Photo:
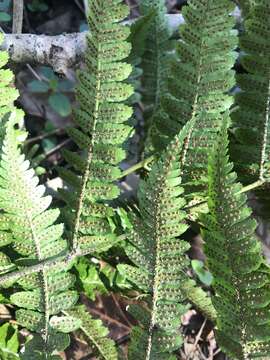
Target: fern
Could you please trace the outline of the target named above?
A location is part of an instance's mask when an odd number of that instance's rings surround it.
[[[181,153],[183,162],[185,154],[184,145],[184,140],[188,137],[193,125],[191,121],[182,131],[171,144],[151,170],[147,181],[141,181],[138,194],[140,209],[140,217],[134,220],[134,231],[130,238],[130,246],[126,248],[127,254],[137,267],[129,265],[119,265],[119,270],[133,283],[150,296],[150,306],[151,312],[147,326],[144,331],[140,329],[135,330],[134,341],[137,345],[132,346],[130,352],[130,359],[168,359],[171,353],[182,345],[182,341],[179,331],[181,315],[185,313],[187,306],[182,304],[186,299],[181,290],[182,283],[188,280],[185,274],[188,264],[185,253],[189,247],[188,243],[177,239],[188,228],[183,222],[186,214],[181,210],[184,206],[185,202],[182,196],[183,190],[180,186],[181,181],[180,162]]]
[[[147,35],[145,41],[144,52],[142,58],[141,67],[143,71],[142,84],[143,93],[142,94],[142,101],[145,107],[144,115],[145,127],[145,136],[146,142],[145,148],[146,152],[152,151],[152,137],[155,132],[155,118],[162,115],[158,113],[161,111],[161,99],[167,91],[167,83],[169,68],[169,60],[168,51],[171,47],[170,40],[171,33],[169,30],[167,21],[165,15],[166,13],[165,0],[145,0],[140,2],[140,8],[142,16],[149,16],[149,14],[153,14],[151,17],[151,24],[147,30]]]
[[[63,224],[54,225],[59,215],[59,210],[47,210],[51,202],[51,198],[44,195],[45,188],[38,184],[38,180],[33,170],[29,167],[30,163],[25,158],[20,149],[21,142],[25,137],[25,132],[15,128],[21,123],[24,113],[14,108],[13,103],[18,94],[9,84],[13,75],[7,70],[1,70],[3,77],[1,77],[1,91],[10,95],[5,99],[3,95],[1,106],[1,139],[0,182],[0,240],[0,246],[3,250],[0,254],[0,272],[4,273],[16,269],[23,269],[28,266],[57,256],[66,251],[67,243],[61,237],[63,230]],[[16,312],[16,318],[18,323],[39,334],[28,345],[28,351],[35,354],[34,359],[50,359],[50,354],[57,350],[62,350],[68,345],[68,336],[58,333],[67,319],[63,317],[59,323],[58,329],[54,327],[54,319],[59,312],[72,306],[77,302],[78,296],[76,292],[68,289],[73,285],[74,277],[63,268],[55,270],[43,270],[18,279],[13,293],[10,298],[11,302],[19,308]],[[2,67],[6,63],[7,57],[5,53],[0,53]],[[7,255],[15,251],[14,257],[15,261]],[[34,344],[39,342],[39,350],[34,349]],[[73,319],[72,328],[76,327],[76,319]],[[13,284],[5,283],[6,287]]]
[[[242,185],[238,183],[227,155],[229,118],[231,113],[233,126],[231,133],[236,141],[231,148],[236,168],[244,182],[270,183],[269,130],[270,70],[269,45],[269,0],[238,0],[246,17],[245,32],[241,39],[241,63],[246,72],[237,78],[241,91],[236,96],[236,107],[231,111],[233,99],[228,93],[235,84],[233,66],[236,60],[237,34],[232,14],[235,0],[189,0],[183,11],[185,21],[176,52],[172,51],[164,0],[145,0],[140,3],[142,17],[131,29],[119,23],[128,15],[128,7],[119,0],[90,0],[88,21],[91,32],[87,37],[86,67],[79,72],[76,93],[78,105],[74,112],[75,126],[67,130],[79,149],[76,153],[65,149],[63,153],[67,166],[58,170],[68,187],[60,192],[66,204],[62,212],[66,227],[58,222],[59,210],[51,208],[51,197],[47,196],[34,171],[41,158],[35,157],[36,147],[25,152],[22,145],[27,133],[22,128],[23,112],[13,106],[18,94],[13,84],[13,73],[5,69],[8,59],[7,53],[0,53],[0,286],[6,288],[16,312],[16,322],[31,331],[31,340],[27,341],[20,354],[22,360],[56,360],[69,343],[69,332],[78,331],[88,339],[98,359],[115,360],[120,356],[101,321],[91,317],[83,306],[75,306],[79,295],[72,289],[76,278],[69,270],[78,257],[107,251],[123,238],[118,234],[126,230],[125,252],[131,262],[118,265],[117,284],[124,278],[129,282],[119,288],[139,291],[140,305],[131,305],[129,311],[139,322],[132,330],[129,356],[130,360],[176,360],[176,351],[182,346],[181,317],[191,304],[215,324],[216,339],[221,348],[232,358],[241,360],[270,355],[270,268],[262,257],[260,245],[255,236],[256,223],[251,217]],[[129,106],[135,98],[133,88],[138,89],[140,69],[134,70],[128,62],[138,65],[138,56],[142,58],[142,97],[146,130],[145,153],[154,152],[153,156],[134,166],[133,171],[151,161],[153,165],[148,176],[139,181],[138,206],[130,215],[133,228],[125,215],[116,217],[111,203],[119,196],[118,180],[132,170],[122,173],[118,165],[125,159],[125,149],[132,130],[129,124],[133,109]],[[206,212],[200,215],[208,267],[214,277],[212,300],[189,276],[188,243],[182,239],[190,219],[196,221],[199,210]],[[132,52],[129,41],[135,44]]]
[[[1,76],[0,99],[0,114],[1,118],[9,111],[14,107],[13,103],[17,98],[19,94],[17,90],[11,86],[13,79],[14,75],[13,74],[10,70],[4,68],[7,64],[9,58],[7,52],[1,51],[0,54],[0,72]],[[3,34],[0,33],[0,42],[2,45],[3,39]]]
[[[247,359],[269,355],[270,348],[269,337],[270,330],[269,321],[269,269],[261,255],[261,246],[255,236],[256,222],[250,217],[251,211],[246,205],[246,195],[241,193],[242,186],[236,182],[236,174],[232,171],[233,165],[228,162],[227,148],[228,140],[225,127],[221,131],[209,162],[209,199],[208,204],[210,213],[201,218],[206,228],[203,232],[203,237],[206,243],[205,251],[209,268],[214,277],[214,285],[215,295],[212,300],[217,312],[217,327],[216,334],[218,343],[223,350],[234,359]]]
[[[193,304],[195,308],[203,314],[207,319],[212,321],[214,323],[216,322],[217,314],[215,309],[212,303],[211,299],[203,289],[196,285],[196,282],[191,279],[186,282],[182,283],[182,287],[181,289],[186,298],[190,301],[189,302]]]
[[[86,69],[78,73],[79,83],[77,87],[77,99],[80,106],[75,112],[75,121],[79,128],[69,128],[69,134],[81,150],[81,155],[68,151],[64,152],[65,159],[74,170],[66,169],[60,169],[60,175],[71,186],[72,190],[61,192],[68,205],[67,218],[72,234],[72,248],[74,252],[96,252],[105,251],[118,241],[117,236],[112,232],[108,219],[112,214],[112,209],[105,204],[118,196],[119,190],[115,183],[121,174],[118,165],[125,157],[125,153],[122,147],[131,131],[127,121],[132,114],[132,109],[123,103],[132,93],[132,87],[124,82],[132,71],[131,66],[121,61],[129,55],[130,47],[126,40],[129,35],[129,29],[117,23],[128,15],[128,7],[121,4],[119,0],[113,0],[105,1],[98,0],[89,2],[89,25],[92,33],[87,37],[88,49],[86,55]]]
[[[107,360],[117,360],[117,352],[114,346],[113,340],[107,338],[108,333],[108,329],[102,324],[101,320],[97,320],[92,318],[90,314],[85,309],[83,306],[80,306],[68,311],[69,315],[75,318],[80,319],[81,323],[80,328],[83,333],[93,346],[95,351],[98,353],[98,359]]]
[[[214,142],[218,126],[222,119],[221,114],[229,109],[233,101],[228,92],[234,85],[234,73],[231,69],[234,64],[237,55],[232,51],[237,45],[236,31],[232,30],[235,24],[234,18],[230,15],[234,7],[232,2],[228,0],[190,0],[188,6],[184,8],[182,12],[186,22],[181,29],[181,40],[177,46],[177,57],[172,66],[169,82],[170,95],[163,98],[162,103],[164,111],[164,117],[155,122],[158,133],[155,143],[157,150],[164,147],[189,119],[196,118],[196,125],[192,133],[183,178],[183,184],[192,182],[192,187],[196,188],[206,178],[207,170],[208,152]],[[191,191],[187,189],[187,194]]]
[[[241,59],[241,64],[248,73],[239,75],[237,78],[241,91],[236,98],[237,109],[233,112],[232,116],[235,133],[238,143],[232,147],[233,158],[236,164],[239,174],[244,182],[248,182],[260,179],[269,181],[270,175],[270,160],[269,156],[270,146],[270,127],[269,112],[270,90],[270,50],[269,46],[270,24],[269,18],[270,4],[268,0],[257,0],[250,13],[248,18],[245,22],[245,32],[240,39],[240,46],[244,54]]]
[[[17,123],[16,113],[12,112],[9,120],[6,125],[6,133],[3,140],[2,155],[0,166],[0,206],[2,210],[1,238],[6,239],[2,245],[9,245],[21,257],[17,262],[19,268],[57,256],[66,250],[67,246],[66,241],[61,239],[63,228],[62,224],[53,225],[59,214],[59,210],[52,210],[46,211],[51,201],[50,197],[43,196],[45,190],[43,186],[37,186],[38,182],[33,170],[29,168],[29,164],[19,150],[18,135],[14,127]],[[54,315],[72,306],[77,302],[78,296],[75,291],[68,290],[74,282],[73,276],[66,272],[66,268],[54,270],[44,270],[37,274],[32,274],[18,280],[19,288],[10,296],[11,303],[22,309],[16,310],[16,318],[18,323],[41,335],[38,341],[43,344],[35,359],[48,358],[43,354],[47,355],[59,349],[65,338],[56,332],[53,325]],[[3,252],[1,258],[1,266],[5,266],[6,270],[11,270],[14,266]],[[61,325],[65,322],[66,318],[62,318]],[[64,344],[68,343],[67,337]],[[10,266],[6,267],[8,262]]]

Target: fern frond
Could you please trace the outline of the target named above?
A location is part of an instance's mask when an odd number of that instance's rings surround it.
[[[5,272],[17,269],[22,270],[28,266],[61,255],[67,248],[67,242],[61,238],[63,231],[63,224],[54,225],[59,215],[58,209],[47,210],[51,202],[51,196],[44,196],[45,187],[38,184],[38,179],[25,156],[20,149],[22,142],[25,138],[25,132],[15,128],[22,122],[24,112],[15,109],[13,102],[18,93],[11,86],[10,99],[2,100],[1,107],[1,125],[0,188],[0,245],[1,249],[0,262],[0,271]],[[60,336],[50,323],[51,316],[74,305],[77,301],[78,297],[77,293],[68,289],[73,285],[74,277],[61,267],[54,270],[43,270],[37,273],[29,275],[19,279],[10,298],[12,304],[17,305],[16,318],[18,323],[39,334],[34,337],[44,345],[39,349],[40,357],[36,355],[35,360],[47,358],[52,353],[61,347],[62,339],[59,343],[55,340]],[[5,93],[4,89],[9,90],[12,74],[5,70],[1,70],[3,75],[0,80],[0,89]],[[1,65],[5,65],[7,59],[5,54],[0,53]],[[14,264],[7,255],[11,251],[15,252]],[[29,346],[34,352],[33,342],[29,342]],[[5,284],[6,287],[12,284]]]
[[[147,111],[153,113],[155,109],[159,106],[161,97],[166,92],[168,69],[168,62],[166,62],[166,52],[169,48],[169,38],[171,34],[168,25],[165,15],[167,11],[166,12],[165,0],[145,0],[140,2],[140,10],[142,15],[146,17],[149,13],[153,13],[152,19],[152,23],[148,31],[145,43],[144,54],[143,54],[141,66],[143,70],[143,100],[146,106],[152,108]]]
[[[241,184],[236,182],[236,174],[232,172],[233,164],[229,163],[227,153],[228,141],[225,126],[220,133],[209,162],[209,214],[202,217],[202,221],[206,229],[202,232],[206,244],[204,248],[207,258],[208,267],[214,278],[213,286],[215,293],[213,297],[213,303],[217,312],[217,328],[216,333],[219,346],[230,356],[234,359],[251,359],[257,357],[269,355],[270,347],[269,337],[270,331],[270,301],[269,294],[270,268],[266,265],[261,253],[261,246],[255,235],[256,221],[251,218],[251,210],[246,206],[247,196],[240,192],[242,188]]]
[[[240,45],[241,49],[244,53],[241,59],[241,64],[247,72],[246,74],[240,74],[237,78],[241,91],[236,97],[236,102],[237,108],[232,114],[233,123],[238,144],[232,147],[232,155],[238,170],[239,174],[244,182],[251,182],[259,179],[269,181],[270,177],[270,121],[269,116],[270,108],[270,48],[269,44],[270,28],[270,22],[269,18],[270,4],[268,0],[256,0],[256,4],[253,6],[248,18],[245,22],[245,32],[240,38]]]
[[[196,125],[191,135],[183,179],[183,184],[191,182],[200,183],[207,174],[208,153],[214,142],[219,123],[223,121],[221,114],[228,111],[234,100],[227,93],[235,85],[233,66],[237,55],[232,51],[237,45],[237,32],[233,29],[235,21],[231,14],[234,8],[233,3],[229,0],[190,0],[188,6],[184,7],[182,13],[185,19],[185,23],[180,29],[181,38],[177,46],[177,56],[172,65],[169,82],[169,90],[170,94],[162,99],[162,106],[164,110],[163,117],[155,120],[157,132],[155,142],[157,150],[165,146],[192,117],[196,118]]]
[[[125,158],[125,153],[122,147],[132,130],[126,122],[132,114],[132,109],[124,103],[133,92],[132,87],[125,82],[132,70],[131,66],[122,61],[130,54],[130,45],[126,40],[129,35],[129,28],[118,23],[128,15],[128,6],[121,4],[121,0],[112,0],[106,1],[96,0],[89,2],[89,25],[92,33],[87,37],[88,48],[86,55],[86,69],[78,74],[77,98],[79,105],[79,109],[75,111],[75,121],[79,128],[71,128],[68,133],[81,150],[80,156],[66,151],[64,155],[67,161],[75,171],[60,168],[60,174],[72,189],[72,195],[64,191],[63,196],[69,206],[68,211],[68,218],[72,235],[72,245],[73,251],[88,250],[97,252],[106,250],[118,241],[117,235],[113,234],[107,217],[108,209],[106,202],[115,198],[119,195],[119,190],[115,183],[121,174],[118,164]]]
[[[98,359],[107,360],[118,360],[117,353],[113,340],[109,339],[107,336],[109,332],[107,328],[103,325],[101,320],[97,320],[92,318],[90,313],[85,310],[84,306],[78,306],[73,309],[66,312],[73,317],[81,321],[80,329],[90,341],[94,348],[94,349],[98,354]]]
[[[184,157],[184,141],[190,134],[194,122],[190,122],[181,132],[162,155],[159,161],[154,164],[147,180],[140,182],[138,196],[139,200],[140,216],[134,220],[134,231],[130,238],[130,245],[126,250],[128,256],[137,267],[129,265],[119,265],[119,270],[133,283],[145,293],[149,294],[151,315],[147,326],[144,331],[140,329],[135,330],[134,340],[138,347],[132,345],[130,359],[153,359],[157,360],[170,358],[172,352],[181,346],[182,340],[179,330],[181,322],[181,316],[187,309],[187,305],[183,304],[186,298],[181,289],[182,283],[188,280],[185,274],[189,262],[185,254],[190,245],[178,237],[185,232],[188,226],[184,224],[185,212],[181,210],[185,204],[182,194],[181,181],[181,157]]]
[[[192,303],[196,309],[202,313],[208,320],[210,320],[215,323],[216,322],[217,314],[215,309],[212,303],[211,298],[207,294],[201,287],[197,286],[196,282],[194,280],[190,279],[182,284],[182,291],[183,293],[190,303]]]
[[[14,101],[18,98],[19,94],[19,92],[12,86],[13,84],[13,79],[14,77],[13,72],[7,69],[3,69],[6,64],[7,64],[9,57],[7,52],[1,51],[0,52],[0,113],[1,123],[2,123],[4,115],[11,111],[11,109],[14,109],[14,104],[13,106]],[[3,37],[4,37],[2,33],[0,33],[0,43],[1,45],[3,41]]]
[[[9,224],[8,228],[2,234],[6,232],[12,236],[12,241],[9,245],[21,258],[17,260],[18,268],[22,269],[29,264],[33,264],[63,254],[67,248],[67,242],[61,238],[64,229],[62,224],[53,225],[60,214],[58,210],[47,210],[51,202],[51,197],[44,195],[45,187],[38,184],[38,180],[33,169],[29,168],[29,162],[21,152],[19,148],[18,131],[14,127],[17,123],[17,117],[21,117],[23,113],[13,111],[5,126],[6,132],[3,142],[0,166],[0,207]],[[49,353],[58,350],[57,343],[52,342],[57,334],[50,320],[51,316],[71,307],[77,302],[78,296],[76,292],[68,289],[74,284],[74,276],[66,272],[65,267],[53,270],[43,270],[38,273],[27,276],[17,282],[20,287],[10,297],[11,302],[19,308],[16,312],[16,318],[18,323],[35,332],[39,333],[43,344],[42,352]]]
[[[144,52],[140,66],[143,70],[142,85],[142,101],[145,107],[144,115],[145,127],[145,149],[147,152],[151,151],[152,146],[151,142],[152,132],[154,132],[155,122],[155,116],[159,116],[162,95],[168,92],[167,83],[169,68],[169,59],[168,52],[171,46],[169,40],[171,35],[165,15],[167,11],[164,0],[145,0],[140,2],[140,11],[143,16],[149,16],[149,14],[153,14],[151,18],[151,24],[147,32],[147,36],[145,40]]]

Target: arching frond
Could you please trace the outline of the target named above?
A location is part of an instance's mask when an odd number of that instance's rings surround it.
[[[270,81],[270,48],[269,44],[270,28],[270,22],[269,18],[270,4],[268,0],[256,0],[256,5],[254,5],[247,19],[244,24],[245,28],[245,32],[240,38],[240,47],[243,52],[241,59],[241,63],[247,73],[238,75],[237,78],[241,91],[236,97],[236,102],[237,108],[232,114],[234,130],[238,143],[232,147],[232,155],[237,167],[238,174],[244,182],[251,182],[259,179],[268,181],[270,178]]]
[[[162,111],[161,106],[161,99],[168,91],[168,85],[167,83],[169,71],[169,57],[168,52],[172,47],[170,39],[171,33],[169,29],[167,20],[165,16],[167,11],[164,0],[145,0],[140,2],[140,6],[141,14],[145,16],[152,14],[151,19],[151,24],[149,27],[145,41],[144,52],[142,56],[142,61],[140,65],[143,71],[142,82],[142,101],[145,107],[144,113],[145,131],[145,152],[153,151],[152,136],[155,131],[155,118],[161,116],[158,112]]]
[[[67,250],[67,242],[61,238],[63,231],[63,224],[55,224],[59,214],[59,209],[48,210],[52,197],[44,195],[46,187],[38,185],[39,181],[25,156],[20,149],[22,142],[25,138],[25,133],[20,128],[24,113],[20,110],[16,110],[13,103],[18,94],[10,85],[12,78],[12,73],[7,70],[0,70],[2,75],[0,79],[0,91],[10,96],[5,99],[1,98],[2,103],[0,107],[1,115],[0,127],[1,132],[0,173],[0,272],[4,273],[17,269],[22,270],[26,267],[61,255]],[[60,267],[54,270],[47,269],[19,278],[14,285],[14,291],[10,298],[12,304],[16,306],[16,319],[19,324],[36,333],[35,337],[28,344],[28,352],[35,354],[34,360],[49,359],[52,352],[63,350],[68,344],[68,335],[59,333],[61,326],[55,329],[53,321],[54,316],[64,309],[71,307],[77,302],[78,296],[76,292],[71,290],[75,277],[65,269]],[[5,65],[7,58],[6,53],[0,53],[1,65]],[[74,319],[72,328],[76,327],[76,319]],[[4,283],[5,288],[13,283]],[[9,257],[10,253],[14,255],[14,259]],[[39,348],[34,348],[37,341]],[[66,318],[61,318],[63,323]]]
[[[188,137],[193,125],[191,121],[168,147],[159,160],[153,167],[146,182],[141,180],[138,195],[139,199],[140,217],[134,219],[134,233],[129,237],[130,245],[126,250],[128,256],[136,266],[126,265],[120,265],[119,269],[128,279],[149,296],[150,313],[142,328],[138,328],[133,332],[134,342],[130,349],[130,359],[151,359],[156,360],[174,358],[171,353],[182,345],[182,338],[179,331],[182,316],[187,309],[186,298],[181,285],[189,280],[185,274],[189,262],[185,254],[190,244],[178,238],[186,231],[187,226],[184,222],[185,216],[183,209],[185,202],[181,185],[181,162],[185,155],[184,140]],[[147,318],[142,314],[143,319]]]
[[[217,312],[217,326],[216,335],[219,346],[230,356],[234,359],[251,359],[264,356],[269,356],[270,346],[269,338],[270,330],[270,301],[269,294],[270,268],[266,264],[261,254],[261,246],[255,235],[256,221],[251,218],[251,211],[246,205],[247,198],[245,194],[241,193],[242,185],[236,182],[236,174],[232,171],[233,165],[229,163],[227,154],[228,140],[224,127],[219,135],[209,163],[209,199],[208,203],[210,214],[202,217],[202,221],[206,229],[202,232],[206,244],[204,248],[207,258],[207,263],[214,278],[213,286],[215,293],[213,297],[213,303]]]
[[[128,15],[128,7],[117,0],[102,1],[101,0],[89,1],[89,25],[92,33],[87,37],[86,68],[78,73],[79,83],[76,90],[79,107],[75,112],[75,121],[78,127],[69,129],[69,134],[80,149],[80,155],[65,150],[64,155],[68,163],[74,170],[60,169],[60,174],[72,190],[61,192],[68,205],[68,220],[70,224],[72,247],[73,251],[94,252],[105,251],[118,241],[117,236],[112,232],[108,218],[113,211],[105,204],[119,195],[119,190],[115,182],[122,175],[118,165],[126,156],[122,146],[131,132],[131,127],[126,123],[132,114],[132,109],[124,103],[133,92],[132,87],[125,82],[132,70],[131,66],[123,61],[130,53],[130,45],[126,40],[129,35],[129,28],[118,23]]]
[[[205,188],[205,182],[207,171],[208,154],[214,142],[219,125],[223,120],[223,113],[229,109],[233,102],[233,98],[229,96],[228,92],[235,84],[233,67],[237,54],[233,51],[237,45],[237,33],[234,29],[235,21],[231,14],[234,8],[233,2],[229,0],[189,0],[188,6],[184,7],[182,13],[185,19],[185,23],[180,29],[181,40],[177,44],[177,55],[170,72],[169,87],[170,95],[162,97],[162,105],[164,110],[162,118],[155,120],[157,135],[154,141],[157,151],[167,144],[191,118],[196,118],[196,124],[190,138],[189,149],[185,165],[183,179],[187,193],[198,191]],[[192,187],[186,186],[192,182]]]

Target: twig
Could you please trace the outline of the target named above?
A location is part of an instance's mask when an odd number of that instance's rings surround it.
[[[204,321],[196,337],[194,345],[195,347],[197,346],[202,334],[202,333],[207,321],[207,319],[204,319]]]
[[[119,304],[118,300],[115,295],[114,293],[111,293],[112,298],[120,313],[125,322],[126,322],[131,329],[133,326],[126,315],[122,309],[120,304]]]
[[[214,357],[219,353],[221,352],[221,349],[219,348],[214,352],[213,357]]]
[[[83,0],[84,6],[86,16],[86,18],[89,11],[89,4],[88,0]]]
[[[45,153],[40,155],[38,158],[38,163],[40,163],[45,160],[49,157],[51,156],[55,153],[62,149],[63,147],[72,142],[72,140],[71,139],[67,139],[65,140],[50,150]],[[40,136],[42,137],[40,138],[45,138],[45,135],[44,137]],[[27,145],[27,142],[26,143]],[[28,143],[29,145],[29,142]]]
[[[20,34],[22,33],[23,21],[24,3],[24,1],[22,0],[13,0],[13,16],[12,33],[15,34]]]
[[[31,65],[27,63],[26,65],[29,70],[34,76],[38,81],[47,81],[48,83],[48,80],[42,76],[41,76],[35,71]]]
[[[65,140],[56,146],[52,149],[48,151],[43,155],[42,160],[43,160],[54,154],[56,152],[57,152],[63,148],[63,147],[72,142],[72,140],[71,139],[67,139]]]
[[[75,3],[82,13],[85,14],[85,10],[83,5],[81,5],[80,0],[75,0]]]
[[[97,316],[104,321],[109,323],[114,324],[121,327],[126,329],[126,330],[130,331],[130,327],[121,322],[116,319],[113,318],[99,310],[94,308],[89,308],[89,312],[93,315]]]
[[[242,190],[241,190],[236,194],[245,193],[249,191],[262,186],[265,182],[266,181],[260,180],[257,181],[242,188]]]
[[[32,144],[33,143],[55,135],[60,135],[64,133],[65,131],[65,129],[63,128],[58,128],[58,129],[45,133],[39,135],[28,139],[25,142],[26,145]]]
[[[192,360],[193,357],[190,356],[195,354],[194,353],[198,345],[198,343],[201,337],[202,333],[207,321],[207,319],[205,319],[196,337],[195,341],[193,345],[193,350],[191,350],[187,356],[187,360]]]

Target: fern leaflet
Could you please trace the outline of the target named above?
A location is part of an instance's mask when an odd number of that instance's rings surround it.
[[[111,247],[118,239],[111,229],[108,219],[112,214],[112,209],[104,204],[118,196],[119,190],[114,181],[119,178],[121,173],[117,165],[125,158],[125,153],[122,147],[132,129],[126,123],[132,113],[132,109],[123,103],[133,92],[132,87],[124,82],[128,77],[132,70],[131,66],[121,61],[129,55],[130,47],[126,40],[130,29],[117,23],[128,15],[128,6],[120,4],[121,0],[110,0],[106,2],[99,0],[89,1],[89,25],[92,33],[87,37],[88,49],[86,55],[86,70],[81,71],[78,76],[77,99],[81,108],[75,111],[75,121],[79,128],[73,128],[69,130],[69,134],[81,150],[81,155],[67,151],[63,154],[67,161],[75,170],[60,169],[60,174],[73,190],[72,195],[69,191],[61,192],[68,205],[67,218],[72,233],[72,245],[73,251],[101,252]],[[82,176],[77,176],[78,172]]]
[[[166,145],[171,138],[177,134],[184,124],[192,118],[196,118],[196,125],[191,135],[183,176],[183,181],[187,193],[204,190],[207,171],[208,152],[214,142],[218,126],[222,119],[222,114],[229,109],[233,101],[228,92],[234,85],[234,73],[231,69],[234,64],[237,55],[232,51],[237,45],[236,31],[232,30],[235,24],[235,19],[230,15],[234,7],[232,2],[228,0],[189,0],[189,6],[183,8],[182,13],[185,19],[185,24],[180,28],[181,38],[177,46],[177,58],[173,61],[169,83],[169,90],[170,94],[163,97],[162,102],[164,116],[155,122],[157,130],[156,149],[158,150]],[[192,181],[192,186],[188,186]]]
[[[247,359],[269,355],[270,347],[269,337],[270,329],[269,323],[270,317],[269,279],[270,269],[266,264],[261,254],[261,247],[259,241],[255,238],[256,221],[251,218],[251,211],[246,205],[247,195],[240,193],[242,186],[236,182],[236,174],[232,171],[233,165],[229,163],[227,152],[228,140],[225,125],[221,131],[209,162],[209,214],[202,217],[202,221],[206,228],[203,232],[203,237],[205,241],[205,251],[209,268],[214,277],[214,285],[215,295],[212,300],[217,312],[217,328],[216,335],[219,346],[230,356],[234,359]]]
[[[258,179],[265,180],[270,180],[270,121],[269,117],[270,87],[270,48],[269,44],[270,28],[270,22],[269,18],[270,4],[268,0],[257,0],[245,23],[245,31],[240,40],[240,45],[244,54],[241,59],[241,64],[248,73],[239,75],[237,78],[241,91],[236,98],[237,109],[232,114],[233,123],[238,144],[232,147],[232,155],[240,175],[244,182],[251,182]]]
[[[2,100],[1,107],[1,142],[0,175],[0,246],[3,250],[0,254],[0,272],[4,273],[18,268],[22,270],[28,266],[57,256],[65,252],[67,245],[66,241],[61,238],[63,231],[63,224],[55,224],[59,214],[58,209],[47,210],[51,202],[51,197],[44,195],[45,187],[38,184],[38,180],[33,169],[30,168],[30,164],[20,149],[21,143],[25,138],[25,132],[15,128],[21,125],[24,114],[21,110],[15,109],[13,103],[18,94],[13,88],[8,87],[13,74],[6,70],[1,70],[3,75],[0,88],[2,92],[5,87],[10,97]],[[73,285],[74,277],[64,268],[60,267],[54,270],[45,270],[19,278],[14,286],[14,293],[10,296],[11,303],[17,306],[16,317],[17,322],[38,334],[27,344],[29,352],[35,354],[34,360],[51,359],[50,354],[57,350],[63,350],[68,344],[68,335],[60,334],[53,324],[53,320],[59,312],[72,306],[77,302],[78,296],[76,292],[68,289]],[[0,53],[1,65],[4,65],[7,59],[6,54]],[[15,252],[13,264],[8,256],[9,252]],[[5,287],[10,287],[13,283],[4,283]],[[34,348],[35,343],[39,343],[39,349]],[[76,324],[76,319],[73,319],[73,328]],[[67,320],[63,316],[61,324]]]
[[[106,337],[108,334],[108,329],[103,325],[101,320],[97,320],[92,318],[90,313],[85,310],[84,306],[78,306],[73,309],[68,311],[68,314],[75,318],[80,319],[81,322],[80,329],[90,341],[99,356],[98,358],[104,360],[118,360],[117,353],[113,340]]]
[[[168,90],[167,87],[167,81],[169,69],[169,59],[168,52],[171,46],[170,41],[171,32],[169,30],[167,20],[165,16],[166,12],[165,0],[145,0],[140,3],[141,14],[145,16],[152,14],[150,27],[147,31],[147,35],[145,41],[144,52],[142,58],[141,67],[143,71],[142,84],[143,91],[142,101],[145,107],[144,116],[146,137],[145,151],[148,152],[152,150],[152,137],[155,132],[155,118],[162,115],[158,114],[161,110],[161,99]]]
[[[151,313],[145,330],[137,328],[134,332],[134,341],[136,345],[131,346],[130,359],[151,359],[155,360],[173,358],[170,354],[181,346],[182,340],[179,330],[181,315],[185,313],[187,306],[182,304],[186,299],[181,289],[182,283],[188,281],[185,272],[189,263],[185,253],[190,245],[178,238],[188,228],[183,222],[186,214],[181,210],[186,202],[182,196],[183,190],[180,185],[181,179],[180,160],[186,155],[182,151],[184,147],[184,141],[189,135],[194,123],[190,122],[181,132],[162,155],[159,161],[154,164],[147,180],[140,183],[138,195],[141,217],[134,219],[134,231],[130,238],[130,246],[126,248],[127,254],[137,267],[129,265],[119,265],[119,270],[133,283],[150,296],[150,305]]]

